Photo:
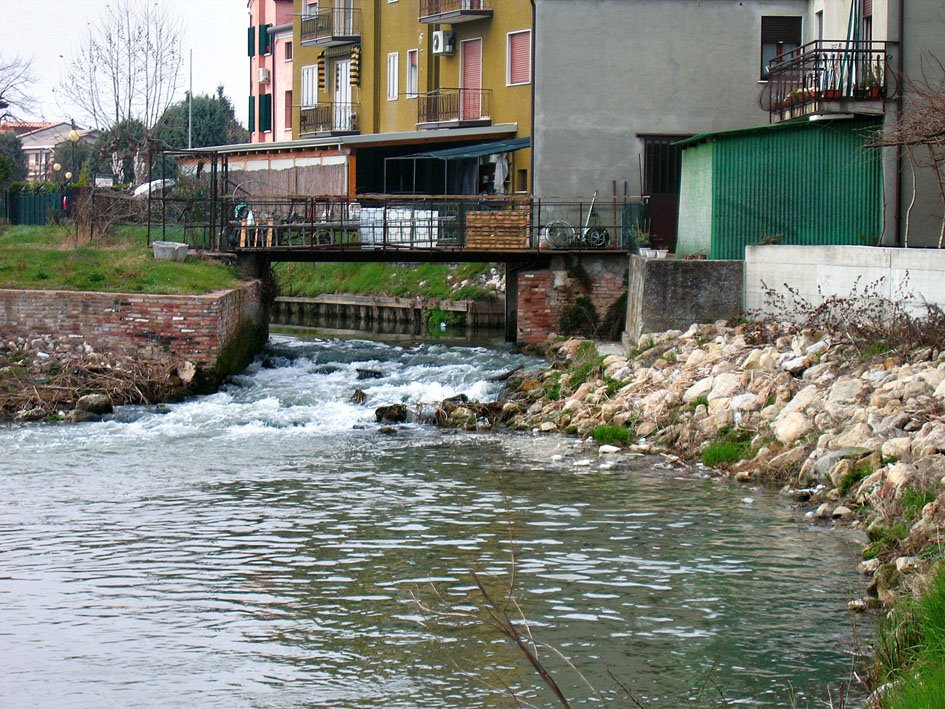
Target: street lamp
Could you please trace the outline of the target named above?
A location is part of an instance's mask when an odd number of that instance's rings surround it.
[[[74,120],[71,120],[71,129],[68,135],[68,139],[71,141],[72,147],[72,159],[71,172],[66,172],[66,179],[70,180],[75,171],[75,155],[76,145],[80,138],[80,135],[76,128]]]
[[[55,162],[52,166],[52,170],[54,171],[56,179],[57,182],[58,180],[58,175],[62,168],[61,164],[57,162]]]

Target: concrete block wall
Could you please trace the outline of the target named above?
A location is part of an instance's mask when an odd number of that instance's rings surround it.
[[[868,284],[879,282],[878,293],[890,300],[906,299],[916,313],[924,312],[925,301],[945,308],[945,250],[889,248],[862,246],[821,246],[755,245],[746,248],[744,299],[746,311],[778,315],[765,297],[766,288],[788,296],[786,285],[794,289],[808,302],[819,303],[824,296],[860,294]]]
[[[642,334],[676,329],[685,330],[694,323],[709,322],[734,317],[742,312],[743,262],[733,260],[691,260],[659,259],[631,256],[630,273],[625,341],[629,348],[635,347]]]
[[[231,290],[197,296],[150,295],[68,291],[0,290],[0,338],[23,337],[39,334],[79,334],[97,350],[128,354],[146,358],[172,357],[193,362],[203,369],[216,369],[223,352],[237,344],[237,338],[250,336],[263,341],[268,329],[267,315],[262,299],[262,286],[257,280]]]

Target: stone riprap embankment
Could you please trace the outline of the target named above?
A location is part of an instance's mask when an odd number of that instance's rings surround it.
[[[931,349],[874,356],[813,331],[779,336],[779,325],[730,327],[719,323],[642,336],[636,353],[599,357],[591,342],[573,339],[551,348],[552,366],[545,371],[518,374],[511,378],[504,400],[488,409],[497,419],[512,429],[573,433],[581,436],[629,434],[625,449],[636,452],[662,452],[709,464],[739,480],[775,482],[799,504],[807,505],[812,519],[842,522],[864,529],[869,539],[862,570],[874,577],[869,586],[870,599],[889,602],[898,591],[910,588],[940,553],[945,524],[945,354]],[[483,412],[458,404],[447,411],[452,426],[483,427]]]

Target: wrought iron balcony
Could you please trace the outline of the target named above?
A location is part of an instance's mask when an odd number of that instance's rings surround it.
[[[312,107],[302,107],[300,114],[300,135],[325,134],[347,134],[360,132],[360,103],[337,103],[331,102]]]
[[[851,113],[861,115],[881,115],[884,110],[883,101],[887,96],[891,96],[886,42],[834,41],[817,40],[801,46],[779,57],[769,65],[769,79],[763,95],[763,99],[773,123],[813,114]]]
[[[491,89],[470,89],[443,88],[418,95],[418,128],[450,127],[476,125],[487,125],[491,123],[491,113],[492,93]]]
[[[420,9],[419,22],[424,23],[447,23],[454,24],[487,18],[491,18],[493,14],[492,0],[420,0]]]
[[[303,15],[301,21],[301,44],[306,45],[331,46],[360,42],[361,30],[361,9],[356,7],[340,5],[336,6],[319,7],[315,13]]]

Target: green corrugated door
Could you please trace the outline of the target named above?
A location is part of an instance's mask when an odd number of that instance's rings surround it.
[[[712,239],[710,258],[743,258],[745,245],[761,243],[806,244],[853,244],[876,243],[882,229],[882,168],[880,151],[866,146],[866,133],[879,127],[875,121],[813,121],[771,130],[716,137],[714,144]]]

